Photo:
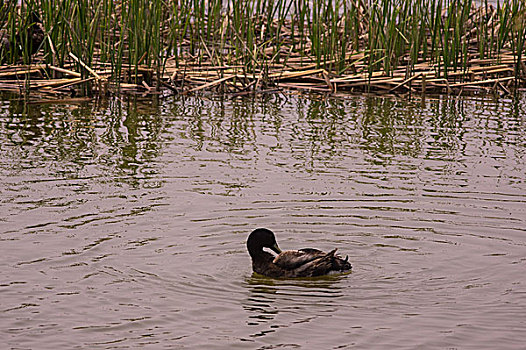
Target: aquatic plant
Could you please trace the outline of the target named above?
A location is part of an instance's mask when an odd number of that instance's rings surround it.
[[[525,15],[526,3],[520,0],[497,1],[494,6],[487,1],[457,0],[249,0],[245,1],[199,0],[78,0],[23,0],[19,6],[16,0],[8,0],[1,5],[0,22],[0,61],[19,67],[3,67],[4,77],[32,75],[31,89],[48,90],[54,93],[70,93],[72,89],[84,95],[104,94],[110,91],[139,91],[155,93],[162,87],[180,93],[209,89],[238,93],[283,88],[333,92],[339,90],[426,91],[432,89],[450,92],[478,87],[508,91],[511,83],[524,84],[524,43],[526,35]],[[44,29],[45,38],[38,46],[38,54],[33,56],[34,45],[28,32],[36,24],[31,14],[36,14]],[[20,85],[3,83],[0,88],[16,90]],[[39,74],[49,79],[46,83],[35,81]],[[39,64],[44,64],[37,74],[34,70]],[[15,46],[26,49],[13,50]]]

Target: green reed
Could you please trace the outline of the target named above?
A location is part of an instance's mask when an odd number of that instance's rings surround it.
[[[14,11],[16,7],[16,1],[11,0],[3,2],[0,6],[0,62],[4,61],[13,61],[13,56],[12,58],[13,53],[7,45],[9,41],[13,40],[11,33],[14,33],[15,22],[15,18],[13,17]]]
[[[524,53],[526,37],[526,4],[522,1],[514,0],[512,3],[512,13],[516,15],[512,17],[510,32],[511,40],[511,46],[516,58],[515,63],[515,71],[516,83],[520,77],[526,77],[526,70],[522,61],[522,57]]]
[[[26,65],[31,63],[31,56],[33,49],[37,49],[30,39],[30,32],[33,25],[32,13],[36,12],[31,4],[21,4],[19,10],[16,5],[17,1],[9,0],[4,2],[0,8],[2,11],[0,14],[0,62],[6,61],[9,62],[20,60]]]
[[[117,85],[125,81],[139,84],[143,81],[150,85],[155,83],[143,67],[153,69],[159,79],[169,57],[177,66],[187,63],[221,66],[235,65],[252,74],[268,72],[271,67],[281,64],[285,67],[289,61],[308,63],[336,74],[357,70],[350,54],[363,53],[366,72],[372,73],[378,71],[393,75],[402,66],[409,74],[415,64],[425,61],[435,64],[440,74],[447,76],[449,72],[467,69],[474,42],[479,58],[493,58],[510,49],[518,59],[516,69],[517,77],[521,69],[520,60],[525,48],[526,26],[524,22],[526,4],[521,0],[497,1],[494,14],[492,6],[485,0],[319,0],[248,0],[244,1],[222,0],[24,0],[19,8],[16,0],[7,0],[0,5],[0,40],[5,37],[22,49],[17,51],[4,46],[0,52],[0,60],[7,63],[29,62],[31,58],[28,36],[24,35],[31,25],[30,14],[36,11],[47,35],[41,46],[45,62],[61,67],[69,67],[73,64],[83,78],[92,77],[92,73],[85,68],[97,66],[112,69],[111,78]],[[88,82],[82,93],[90,94],[90,87]],[[71,54],[78,58],[80,62],[73,60]]]

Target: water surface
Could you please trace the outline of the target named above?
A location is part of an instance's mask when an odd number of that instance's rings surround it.
[[[91,104],[53,105],[26,104],[9,98],[0,101],[0,349],[126,349],[130,348],[233,349],[348,349],[355,348],[438,349],[523,348],[526,341],[526,99],[446,98],[420,100],[367,97],[328,98],[275,95],[262,98],[167,98],[161,101],[113,100]],[[350,275],[308,280],[275,280],[253,276],[245,246],[246,235],[257,226],[275,230],[281,249],[312,247],[348,254],[354,267]]]

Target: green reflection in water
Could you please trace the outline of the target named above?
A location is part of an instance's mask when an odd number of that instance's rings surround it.
[[[507,143],[524,142],[524,103],[521,97],[504,101],[444,97],[436,100],[408,100],[373,97],[325,98],[316,97],[308,98],[275,94],[271,96],[238,98],[218,97],[211,98],[172,97],[161,103],[155,100],[115,99],[94,103],[84,103],[72,105],[28,104],[12,99],[3,103],[0,111],[2,134],[3,153],[13,160],[13,167],[21,169],[43,166],[53,168],[58,176],[74,177],[89,176],[88,167],[94,165],[103,167],[109,176],[139,184],[140,180],[156,174],[158,157],[162,154],[163,144],[172,140],[185,143],[190,141],[194,150],[201,152],[218,152],[249,158],[257,157],[264,146],[271,152],[282,152],[294,160],[285,166],[301,167],[306,171],[321,171],[328,163],[344,159],[352,161],[356,146],[364,153],[359,157],[371,164],[383,166],[390,164],[394,158],[417,157],[450,161],[460,158],[465,152],[465,123],[470,122],[495,134],[492,140],[497,148]]]

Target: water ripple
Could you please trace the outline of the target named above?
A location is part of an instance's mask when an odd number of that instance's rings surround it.
[[[118,99],[80,106],[27,106],[15,101],[0,101],[0,241],[2,245],[0,280],[0,348],[80,348],[91,349],[138,348],[369,348],[436,348],[493,347],[512,350],[524,345],[526,290],[523,276],[526,217],[526,174],[525,99],[444,98],[420,100],[361,97],[323,99],[280,95],[248,99],[171,97],[154,106],[136,99]],[[344,276],[297,280],[276,280],[253,275],[244,241],[253,227],[273,228],[282,249],[313,247],[348,254],[354,271]]]

